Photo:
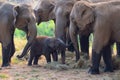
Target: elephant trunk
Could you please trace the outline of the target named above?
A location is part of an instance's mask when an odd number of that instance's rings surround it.
[[[63,41],[61,44],[62,49],[66,49],[67,47],[65,43]]]
[[[58,40],[61,41],[57,44],[59,44],[58,49],[58,51],[62,51],[66,49],[67,47],[65,43],[60,39]]]
[[[36,17],[36,20],[38,26],[41,22],[42,22],[39,14],[38,15],[38,11],[34,9],[34,13]]]
[[[77,37],[77,29],[73,22],[71,20],[70,22],[70,26],[69,31],[71,40],[75,49],[76,55],[76,61],[78,61],[80,57],[79,48]]]
[[[28,40],[26,45],[21,55],[17,55],[18,58],[21,58],[25,56],[28,52],[32,43],[36,37],[37,35],[37,31],[35,23],[33,25],[33,21],[31,25],[31,23],[28,24],[28,28],[27,39]]]

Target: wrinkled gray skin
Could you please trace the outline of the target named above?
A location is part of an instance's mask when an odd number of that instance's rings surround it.
[[[4,67],[9,66],[11,61],[11,57],[14,55],[15,49],[13,38],[14,33],[15,29],[16,28],[17,28],[26,32],[27,36],[27,39],[28,41],[24,49],[22,54],[25,54],[28,50],[32,42],[36,36],[37,31],[36,28],[35,24],[36,20],[35,22],[35,17],[34,12],[30,6],[26,4],[17,5],[10,3],[4,2],[0,2],[0,19],[1,17],[0,22],[0,41],[2,45],[2,67]],[[20,55],[19,57],[21,57]]]
[[[65,43],[61,40],[57,38],[44,36],[38,36],[34,41],[31,47],[30,52],[30,57],[28,63],[29,66],[32,65],[32,61],[34,65],[37,65],[38,64],[38,60],[41,55],[44,55],[46,58],[46,60],[47,62],[51,62],[51,56],[52,54],[53,61],[58,61],[58,52],[65,48],[66,47]]]
[[[70,35],[65,32],[68,32],[69,33],[69,29],[68,31],[70,22],[69,17],[70,13],[75,2],[80,1],[78,0],[61,0],[57,2],[54,10],[55,15],[56,19],[56,23],[55,34],[56,37],[62,39],[65,43],[69,43],[65,41],[69,41],[68,40],[66,40],[70,38],[69,36]],[[78,61],[80,57],[79,52],[76,52],[76,61]],[[63,56],[65,56],[64,51],[63,52]],[[75,51],[77,51],[76,49]],[[67,38],[66,37],[67,35]]]
[[[53,19],[55,23],[55,21],[56,17],[55,19],[54,9],[57,1],[60,1],[58,0],[40,0],[34,10],[35,10],[36,18],[37,18],[37,22],[38,24],[44,21],[47,21],[52,19],[52,21]],[[62,63],[65,63],[65,58],[64,57],[66,56],[62,55]],[[63,29],[60,29],[58,33],[63,31],[60,31]],[[64,55],[63,51],[62,52]],[[56,36],[55,35],[55,37],[56,37]],[[57,36],[57,38],[58,38],[58,37]],[[64,51],[65,51],[65,50],[64,49]]]
[[[76,3],[73,8],[70,15],[70,35],[73,41],[74,42],[77,42],[77,38],[76,34],[79,33],[82,35],[83,34],[85,35],[90,33],[93,32],[94,34],[93,44],[92,49],[92,66],[89,71],[89,73],[94,74],[99,74],[99,66],[101,58],[101,55],[103,55],[103,59],[105,63],[105,72],[113,72],[112,58],[111,51],[111,46],[113,43],[114,42],[120,42],[119,32],[120,32],[119,22],[120,20],[120,1],[113,1],[97,3],[91,3],[83,1],[80,1]],[[76,47],[77,45],[78,44],[74,43],[75,45]]]
[[[36,15],[37,21],[38,25],[39,24],[44,21],[54,20],[55,22],[55,18],[53,10],[54,11],[55,4],[57,0],[39,0],[37,5],[34,10]]]
[[[66,34],[65,36],[66,32],[66,31],[69,27],[70,22],[69,17],[70,14],[72,9],[75,2],[80,1],[82,0],[60,0],[56,2],[55,10],[54,14],[55,12],[56,22],[55,36],[60,38],[65,42],[66,42]],[[76,55],[76,61],[78,61],[80,57],[79,58],[80,55],[79,50],[79,46],[77,45],[76,44],[78,44],[77,40],[73,42],[76,43],[74,44]],[[97,2],[108,1],[110,0],[87,0],[85,1],[92,2]],[[68,35],[67,35],[68,38],[70,36]],[[89,35],[90,34],[86,35],[89,36]],[[69,34],[69,31],[68,32]]]

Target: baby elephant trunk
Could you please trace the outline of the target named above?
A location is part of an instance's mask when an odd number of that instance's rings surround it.
[[[62,51],[66,49],[67,47],[65,43],[61,40],[59,40],[60,42],[58,48],[58,50]]]

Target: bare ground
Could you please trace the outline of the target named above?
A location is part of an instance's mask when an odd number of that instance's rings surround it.
[[[39,64],[41,65],[37,66],[27,66],[27,63],[25,62],[21,64],[20,63],[18,64],[12,64],[11,67],[7,68],[2,68],[0,71],[0,76],[0,80],[120,80],[120,70],[117,70],[112,73],[104,73],[102,69],[100,72],[101,72],[100,75],[92,75],[88,74],[88,69],[90,68],[84,68],[86,69],[81,68],[77,69],[69,69],[65,70],[53,69],[45,68],[46,62],[44,58],[40,60],[39,59]],[[7,76],[5,77],[1,77],[3,75]]]

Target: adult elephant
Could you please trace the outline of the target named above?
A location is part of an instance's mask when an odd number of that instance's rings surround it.
[[[1,3],[0,8],[0,29],[1,27],[0,32],[0,41],[2,45],[2,67],[4,67],[9,66],[11,61],[11,57],[14,55],[15,49],[13,38],[15,29],[16,28],[20,29],[26,32],[27,36],[27,39],[28,41],[25,47],[21,56],[18,57],[22,57],[28,50],[29,49],[32,42],[36,36],[37,30],[36,31],[35,21],[36,23],[35,18],[34,12],[31,7],[32,6],[30,6],[26,4],[17,5],[10,3],[5,2],[1,2],[0,5]]]
[[[69,16],[73,6],[77,1],[86,1],[95,3],[100,2],[104,2],[109,1],[111,0],[60,0],[58,1],[57,2],[55,8],[56,25],[55,34],[55,36],[61,38],[65,43],[66,41],[66,35],[65,36],[67,29],[69,29],[70,19],[69,21]],[[81,50],[81,52],[86,56],[84,57],[88,59],[89,57],[89,35],[91,34],[85,35],[84,34],[79,36],[80,40]],[[78,61],[80,57],[79,48],[79,46],[75,44],[79,44],[78,43],[77,39],[75,42],[77,43],[74,44],[76,55],[76,61]],[[117,49],[119,54],[120,50],[119,44],[117,46],[118,48]],[[69,38],[69,35],[67,35],[68,36],[67,39]],[[71,40],[70,38],[69,40]]]
[[[66,32],[69,28],[70,21],[69,18],[71,11],[75,2],[79,1],[81,0],[61,0],[57,2],[55,8],[55,13],[56,21],[55,36],[62,39],[65,43],[66,41],[66,39],[70,38],[69,33],[68,36],[67,34],[68,38],[66,38]],[[89,35],[85,36],[87,35],[83,36],[85,35],[81,36],[80,37],[81,50],[83,53],[87,53],[86,57],[88,58],[89,48]],[[79,51],[75,50],[76,54],[76,61],[78,61],[80,57]],[[64,54],[64,51],[63,52]]]
[[[76,34],[79,33],[82,35],[86,35],[92,32],[94,33],[94,36],[92,50],[92,66],[89,71],[92,74],[99,74],[99,66],[101,58],[101,55],[103,55],[103,57],[105,64],[105,72],[113,72],[113,68],[111,58],[112,58],[111,53],[111,45],[115,42],[120,42],[119,32],[120,32],[119,22],[120,16],[120,1],[113,1],[97,3],[92,3],[84,1],[80,1],[76,3],[75,4],[71,12],[70,17],[70,35],[74,43],[75,42],[77,41]],[[76,43],[73,44],[77,45]],[[115,14],[117,15],[114,15]]]
[[[37,18],[37,22],[38,24],[44,21],[47,21],[52,19],[52,21],[53,19],[56,24],[56,17],[54,13],[54,9],[56,5],[56,3],[60,1],[61,0],[40,0],[35,8],[35,13]],[[62,53],[62,63],[65,63],[65,54],[64,56],[65,52],[64,54],[65,50],[64,48],[64,51],[60,52]],[[71,46],[68,47],[69,52],[70,51],[74,51],[74,48],[72,44],[71,45],[71,41],[69,41],[69,42]],[[59,33],[59,32],[65,32],[63,31],[62,31],[63,29],[63,27],[61,27],[61,29],[57,32],[55,32],[55,34]],[[65,40],[61,39],[64,41],[67,40],[71,39],[69,38],[66,39],[66,37],[65,38]],[[55,35],[55,37],[59,38],[58,37],[58,36]],[[55,29],[58,29],[56,26]],[[68,33],[67,32],[66,30],[65,33]],[[67,35],[65,34],[63,35],[65,36]]]

